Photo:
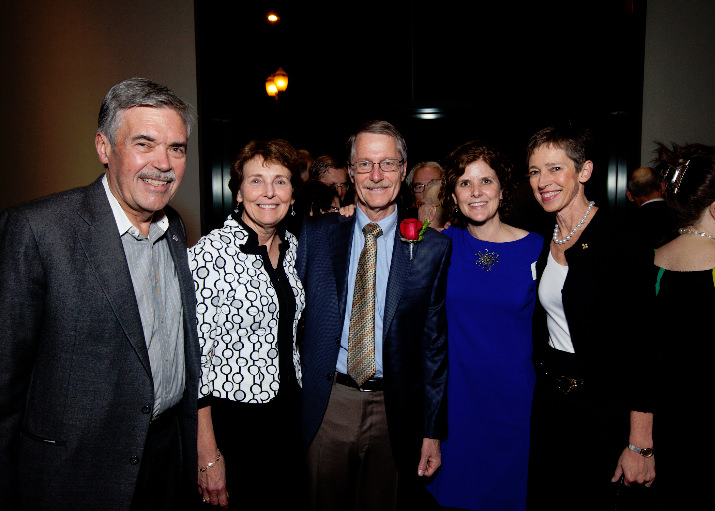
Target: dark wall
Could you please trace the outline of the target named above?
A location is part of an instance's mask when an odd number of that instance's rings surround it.
[[[517,7],[512,3],[473,2],[458,6],[453,2],[368,1],[319,7],[307,2],[196,2],[197,65],[205,231],[221,223],[231,201],[220,187],[231,158],[250,139],[281,137],[317,156],[328,153],[343,158],[345,141],[358,124],[376,118],[391,121],[404,135],[408,144],[409,164],[425,159],[439,160],[465,140],[485,137],[513,156],[519,170],[525,170],[523,149],[531,133],[550,123],[567,120],[589,126],[597,137],[596,174],[586,193],[605,206],[619,208],[623,204],[607,186],[608,174],[619,173],[640,158],[640,138],[645,2],[615,0],[553,1]],[[275,100],[265,95],[264,80],[280,66],[289,74],[289,88]],[[428,120],[417,118],[422,108],[439,109],[441,118]],[[269,7],[277,10],[282,20],[275,26],[264,20]]]

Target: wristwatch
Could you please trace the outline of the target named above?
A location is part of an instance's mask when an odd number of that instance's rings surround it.
[[[632,444],[628,443],[628,448],[646,458],[648,458],[652,457],[654,453],[652,448],[641,448],[637,447]]]

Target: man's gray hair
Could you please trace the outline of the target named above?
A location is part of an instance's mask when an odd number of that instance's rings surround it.
[[[406,178],[406,182],[409,187],[412,187],[413,182],[416,171],[422,168],[433,168],[439,171],[441,177],[444,175],[444,170],[438,162],[434,161],[424,161],[418,163],[411,168]]]
[[[186,127],[187,139],[191,132],[196,116],[194,107],[185,101],[169,88],[145,78],[134,77],[125,80],[114,85],[105,96],[100,109],[98,120],[98,127],[97,131],[103,133],[109,140],[113,148],[115,143],[115,136],[125,110],[136,107],[170,108],[180,115]]]
[[[400,160],[406,160],[407,157],[405,140],[397,129],[387,121],[375,120],[363,124],[349,139],[347,145],[347,155],[351,163],[354,157],[354,150],[357,136],[363,133],[379,134],[393,137],[396,141],[397,145],[397,149],[400,155]]]

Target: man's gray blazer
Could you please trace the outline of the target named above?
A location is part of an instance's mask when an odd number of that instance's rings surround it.
[[[10,209],[0,214],[0,509],[46,509],[130,509],[154,402],[152,376],[137,303],[117,226],[100,178],[89,186],[66,191]],[[165,208],[169,220],[168,241],[181,288],[185,338],[186,386],[180,418],[188,490],[196,491],[196,404],[199,362],[193,282],[188,267],[184,227],[178,214],[169,207]]]

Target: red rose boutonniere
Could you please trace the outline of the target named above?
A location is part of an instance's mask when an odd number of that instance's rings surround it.
[[[422,241],[425,232],[429,226],[429,220],[425,220],[425,223],[413,218],[403,220],[400,224],[401,241],[409,243],[410,251],[410,261],[413,257],[413,246],[414,244]]]

